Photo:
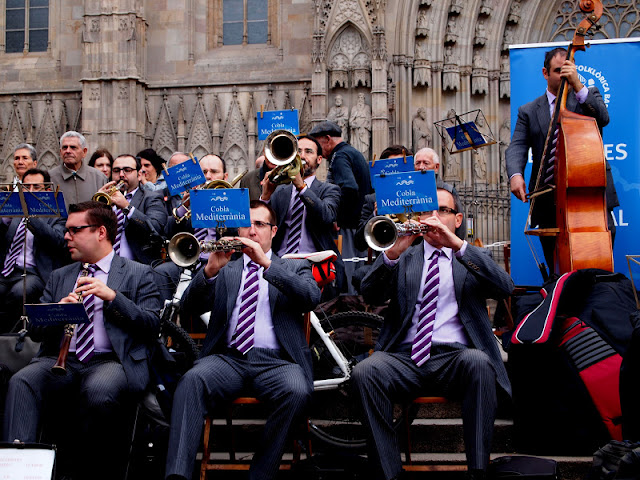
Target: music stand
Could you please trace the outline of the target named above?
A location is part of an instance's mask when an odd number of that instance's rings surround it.
[[[460,153],[472,149],[474,150],[497,143],[488,123],[481,110],[477,109],[463,114],[458,115],[452,110],[447,118],[434,123],[445,146],[450,154]]]
[[[6,191],[0,192],[0,217],[25,217],[25,228],[28,229],[30,219],[37,217],[45,218],[66,216],[66,209],[62,192],[56,186],[53,192],[53,182],[44,182],[45,190],[34,192],[28,191],[20,181],[17,185],[9,184],[0,184],[0,191],[5,187]],[[22,251],[23,257],[23,312],[20,320],[24,329],[26,329],[27,317],[25,308],[26,300],[26,284],[27,276],[26,257],[27,235],[25,234]]]

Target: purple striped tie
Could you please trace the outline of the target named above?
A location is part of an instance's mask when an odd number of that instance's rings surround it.
[[[116,239],[113,248],[116,254],[120,254],[121,240],[124,229],[125,216],[121,209],[113,204],[112,209],[116,215],[117,219],[117,230]],[[129,192],[125,197],[127,201],[131,200],[132,196]]]
[[[90,321],[84,324],[79,324],[76,333],[76,357],[81,361],[85,363],[91,359],[94,353],[94,343],[93,316],[95,304],[95,297],[92,293],[83,297],[82,301]],[[93,277],[97,269],[96,264],[89,264],[80,273],[79,278],[83,276]]]
[[[206,228],[194,228],[194,235],[199,242],[201,242],[205,241],[208,234],[208,229]]]
[[[289,226],[289,233],[287,241],[287,247],[284,254],[298,253],[302,234],[304,206],[304,204],[298,192],[292,200],[290,209],[291,213],[291,218]]]
[[[430,358],[430,354],[432,335],[436,317],[439,281],[439,274],[438,259],[441,254],[440,250],[435,250],[432,255],[430,263],[428,267],[426,279],[422,294],[416,334],[412,346],[411,357],[417,366],[421,366]]]
[[[231,342],[231,346],[236,348],[240,353],[245,354],[254,346],[254,327],[257,305],[259,289],[259,278],[258,274],[259,266],[253,262],[248,262],[248,268],[242,293],[237,326],[235,333]]]
[[[6,277],[12,273],[15,267],[17,260],[22,253],[24,248],[24,243],[26,236],[26,219],[23,218],[18,226],[4,263],[4,267],[1,273]]]

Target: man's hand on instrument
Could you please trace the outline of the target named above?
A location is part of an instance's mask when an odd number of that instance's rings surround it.
[[[524,179],[522,175],[515,174],[510,180],[510,188],[512,193],[520,200],[526,203],[528,200],[526,197],[526,188]]]
[[[581,82],[578,75],[577,69],[575,64],[569,60],[565,60],[562,66],[560,76],[567,79],[568,82],[571,86],[575,92],[580,91],[584,86]]]
[[[60,300],[59,303],[77,303],[81,300],[79,295],[75,292],[71,292],[70,294]]]
[[[249,238],[243,237],[235,237],[236,240],[240,240],[245,246],[242,250],[247,255],[257,264],[265,268],[265,270],[269,268],[271,261],[267,256],[262,247],[259,243]]]
[[[388,259],[393,260],[397,259],[403,252],[409,248],[412,244],[420,235],[416,234],[417,235],[403,236],[399,236],[393,246],[386,250],[385,253]],[[419,223],[413,220],[409,220],[405,225],[410,223],[417,224]]]
[[[463,240],[456,236],[454,231],[451,230],[447,225],[442,222],[439,211],[434,211],[420,217],[420,223],[429,227],[426,233],[422,234],[425,240],[436,248],[447,247],[452,249],[457,252],[463,246]],[[446,215],[453,215],[451,212]]]
[[[105,301],[113,301],[116,296],[116,292],[110,288],[103,282],[99,279],[94,277],[79,277],[75,293],[82,293],[83,297],[92,294]]]
[[[228,263],[231,257],[235,250],[226,252],[222,251],[211,252],[208,259],[207,263],[204,268],[204,273],[206,278],[211,278],[217,275],[220,270]],[[231,240],[231,237],[224,237],[220,240]]]

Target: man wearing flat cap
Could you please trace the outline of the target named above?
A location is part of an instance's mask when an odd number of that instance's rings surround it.
[[[318,140],[322,148],[324,157],[329,159],[329,172],[327,180],[339,186],[341,190],[341,198],[337,218],[337,223],[343,238],[343,257],[347,258],[355,256],[361,257],[365,254],[355,249],[353,240],[364,201],[364,197],[372,191],[370,174],[368,164],[361,152],[343,140],[341,127],[330,121],[324,121],[313,127],[308,135]],[[355,293],[350,281],[353,270],[353,263],[346,266],[346,271],[349,281],[349,292]]]

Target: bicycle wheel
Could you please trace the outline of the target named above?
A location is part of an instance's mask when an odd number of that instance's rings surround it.
[[[345,382],[336,389],[315,392],[309,420],[310,430],[313,436],[330,446],[351,449],[361,449],[365,447],[366,434],[359,420],[359,413],[356,409],[356,402],[351,398],[349,387]],[[337,313],[321,320],[321,326],[331,337],[336,345],[352,366],[366,358],[373,352],[383,320],[381,316],[371,313],[354,311]],[[315,380],[340,377],[341,371],[325,345],[313,331],[309,346],[313,356]]]
[[[180,364],[180,370],[185,371],[191,367],[197,358],[199,353],[199,348],[187,331],[172,321],[164,318],[161,322],[161,337],[165,345],[172,353],[174,357]]]

